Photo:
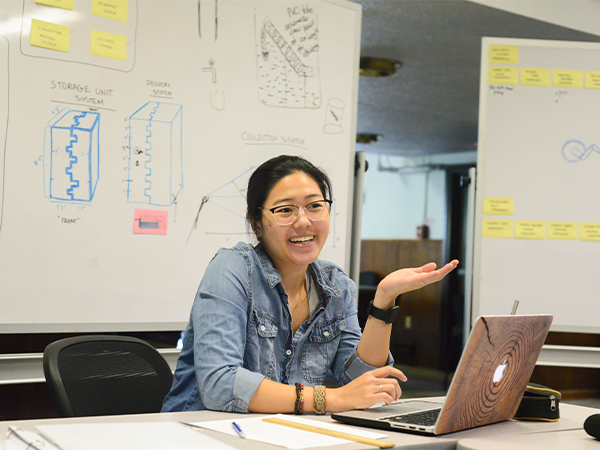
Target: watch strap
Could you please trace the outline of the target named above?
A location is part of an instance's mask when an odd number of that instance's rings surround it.
[[[393,323],[397,320],[399,313],[399,306],[395,306],[388,310],[385,310],[374,306],[374,300],[371,300],[368,307],[367,314],[379,320],[383,321],[387,324]]]

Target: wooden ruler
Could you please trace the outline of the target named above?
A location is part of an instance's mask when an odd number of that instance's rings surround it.
[[[264,418],[263,421],[269,423],[286,426],[302,430],[321,434],[338,438],[375,446],[381,448],[390,448],[396,445],[393,443],[364,437],[342,432],[305,424],[277,418]]]

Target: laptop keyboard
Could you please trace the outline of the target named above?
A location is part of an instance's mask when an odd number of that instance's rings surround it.
[[[396,416],[387,417],[385,420],[393,422],[403,423],[407,424],[423,426],[433,426],[436,422],[439,415],[441,411],[441,408],[436,409],[424,411],[413,413],[404,414]]]

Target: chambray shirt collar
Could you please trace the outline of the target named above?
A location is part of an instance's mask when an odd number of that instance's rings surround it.
[[[330,276],[333,266],[329,263],[317,260],[309,266],[314,273],[319,290],[324,294],[320,298],[328,299],[331,297],[341,298],[341,290],[332,281]],[[254,248],[270,288],[273,288],[282,281],[281,276],[274,267],[270,258],[263,247],[260,243]],[[329,303],[326,299],[325,303]]]

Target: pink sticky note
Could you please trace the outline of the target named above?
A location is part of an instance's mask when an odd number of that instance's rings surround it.
[[[167,235],[168,211],[151,210],[139,209],[135,209],[134,216],[134,234],[146,234]]]

